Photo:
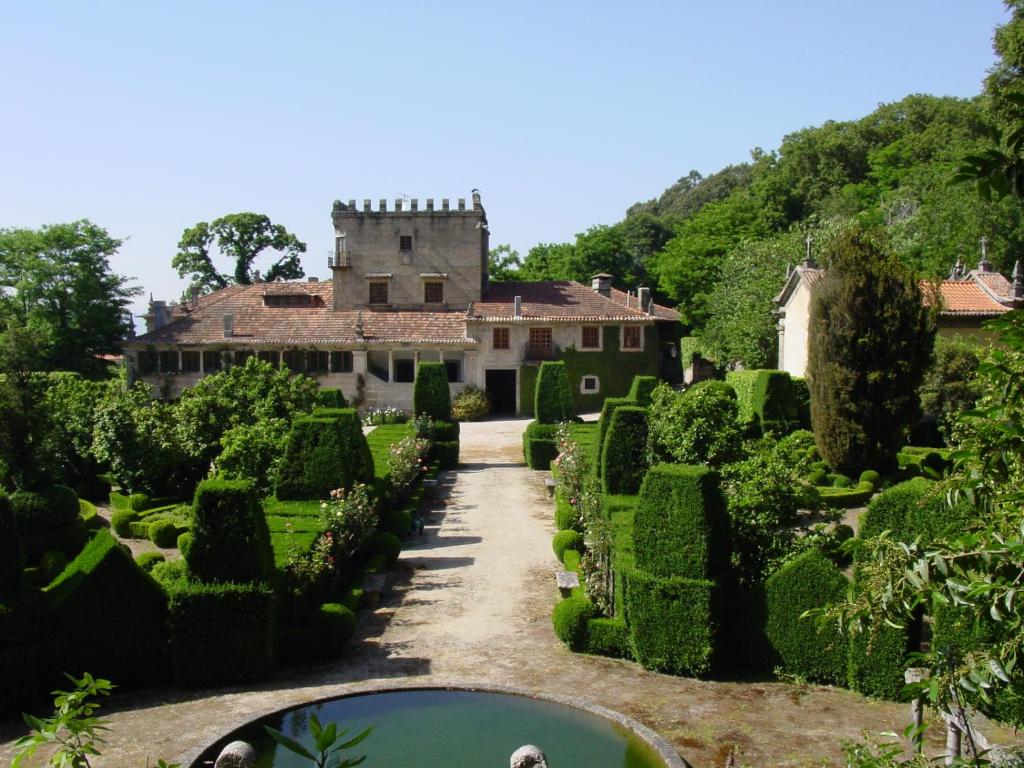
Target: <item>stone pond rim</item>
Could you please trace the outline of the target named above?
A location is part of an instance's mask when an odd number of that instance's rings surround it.
[[[191,768],[205,768],[198,761],[205,751],[226,735],[274,714],[315,705],[320,703],[381,693],[393,693],[423,691],[453,691],[511,695],[571,707],[608,720],[626,729],[641,740],[659,756],[666,768],[692,768],[688,762],[679,756],[670,744],[653,730],[619,712],[574,697],[527,690],[516,687],[464,684],[405,685],[397,684],[356,689],[346,693],[321,697],[284,708],[276,707],[258,711],[227,727],[221,736],[209,744],[192,750],[179,758],[183,765],[187,765]]]

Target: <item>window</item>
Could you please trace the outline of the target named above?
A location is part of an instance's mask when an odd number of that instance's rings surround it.
[[[353,354],[349,351],[332,351],[330,354],[330,368],[332,372],[342,372],[349,373],[353,371]]]
[[[405,359],[393,359],[394,382],[399,383],[413,383],[415,376],[415,361],[410,358]]]
[[[388,283],[380,281],[369,282],[369,304],[388,304]]]
[[[283,351],[283,362],[285,367],[294,372],[305,372],[305,353],[300,351]]]
[[[441,303],[444,301],[443,292],[443,282],[439,281],[429,281],[424,283],[424,299],[425,303]]]
[[[599,392],[599,381],[598,377],[592,375],[582,376],[580,386],[581,393],[588,394],[594,394]]]
[[[528,358],[535,360],[547,360],[554,359],[554,348],[551,328],[530,328],[529,333]]]
[[[161,351],[159,354],[161,372],[175,372],[179,371],[179,356],[177,351]]]
[[[140,375],[154,374],[157,370],[158,357],[156,352],[150,351],[140,351],[138,355],[138,371]]]
[[[509,328],[494,328],[492,332],[492,348],[506,350],[510,348],[510,332]]]
[[[642,330],[641,326],[631,325],[627,326],[623,326],[622,341],[622,348],[626,350],[637,350],[641,349],[641,334]]]
[[[221,353],[218,351],[203,351],[202,355],[203,361],[203,368],[204,372],[209,373],[219,371],[222,366]]]
[[[462,381],[462,360],[445,360],[444,363],[447,373],[449,383],[457,383]]]
[[[280,364],[280,354],[278,351],[266,350],[258,351],[258,358],[262,361],[271,363],[274,367],[278,367]]]
[[[399,237],[399,248],[400,252],[412,252],[412,236],[407,235],[403,235]]]
[[[599,326],[584,326],[582,330],[581,349],[600,349]]]
[[[328,371],[328,352],[324,351],[306,351],[306,371],[310,373],[322,373]]]
[[[200,368],[200,351],[181,351],[181,370],[184,372],[199,372]]]
[[[302,293],[304,294],[268,294],[263,297],[265,307],[315,307],[320,304],[320,300],[318,296]]]

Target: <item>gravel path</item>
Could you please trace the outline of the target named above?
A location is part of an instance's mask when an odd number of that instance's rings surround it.
[[[694,767],[721,767],[732,751],[738,766],[812,766],[838,762],[840,741],[859,737],[861,731],[901,731],[908,707],[873,701],[840,689],[766,682],[726,682],[685,679],[650,673],[632,662],[572,654],[554,637],[549,616],[557,596],[553,575],[560,568],[551,551],[552,509],[540,474],[521,465],[522,419],[462,425],[462,466],[446,490],[447,497],[427,516],[426,533],[403,552],[390,588],[377,611],[362,615],[351,654],[337,662],[286,670],[256,689],[182,692],[173,689],[126,694],[103,706],[112,727],[103,756],[93,766],[144,767],[148,758],[184,759],[249,717],[311,699],[387,685],[475,684],[502,685],[582,698],[629,715],[662,734]],[[20,735],[16,722],[0,723],[0,743]],[[0,763],[8,764],[10,744],[0,744]]]

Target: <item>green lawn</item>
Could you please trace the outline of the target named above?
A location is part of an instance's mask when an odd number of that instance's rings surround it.
[[[574,423],[570,424],[570,435],[588,455],[593,466],[596,461],[598,437],[599,433],[597,422],[587,422],[583,423]]]
[[[390,475],[389,449],[392,444],[414,434],[414,429],[411,423],[382,425],[376,427],[366,436],[374,462],[375,478],[382,479]]]

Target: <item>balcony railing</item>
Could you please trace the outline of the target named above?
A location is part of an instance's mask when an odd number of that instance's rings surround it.
[[[328,267],[342,267],[346,268],[351,266],[350,262],[349,253],[346,251],[337,251],[331,248],[328,252]]]
[[[528,342],[524,347],[522,360],[526,362],[550,361],[558,359],[560,354],[560,350],[558,346],[552,343],[546,343]]]

